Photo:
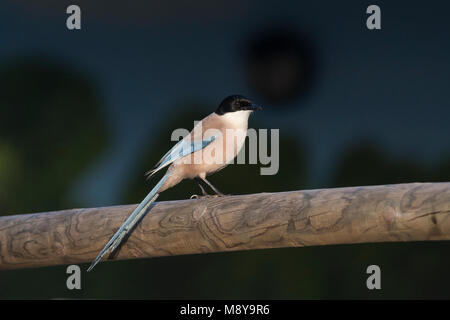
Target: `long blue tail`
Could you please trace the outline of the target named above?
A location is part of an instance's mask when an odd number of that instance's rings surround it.
[[[158,191],[159,191],[169,175],[167,172],[163,177],[158,183],[149,193],[145,198],[138,206],[130,215],[126,220],[93,261],[87,271],[91,271],[95,266],[103,257],[106,254],[115,250],[119,245],[123,239],[140,219],[144,215],[148,208],[156,199],[159,195]]]

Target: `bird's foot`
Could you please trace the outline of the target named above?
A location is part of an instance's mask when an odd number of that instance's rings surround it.
[[[211,198],[215,198],[223,196],[224,195],[204,195],[200,196],[195,194],[191,196],[190,199],[202,199]]]

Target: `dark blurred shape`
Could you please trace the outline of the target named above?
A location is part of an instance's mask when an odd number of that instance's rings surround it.
[[[45,210],[63,209],[72,205],[67,196],[73,182],[106,146],[106,125],[100,110],[100,100],[98,94],[87,77],[67,67],[50,59],[29,57],[3,62],[0,66],[0,171],[0,187],[2,191],[0,199],[0,212],[4,214],[34,212]]]
[[[315,56],[310,41],[301,33],[293,28],[280,27],[266,29],[251,36],[247,41],[245,52],[246,76],[250,87],[258,93],[265,101],[278,106],[289,103],[296,99],[300,98],[309,92],[312,87],[315,69]]]
[[[450,154],[445,157],[444,157],[439,166],[435,169],[434,174],[432,181],[440,181],[444,182],[446,181],[450,181]]]

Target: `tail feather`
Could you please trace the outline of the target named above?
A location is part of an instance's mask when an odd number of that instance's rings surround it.
[[[125,221],[122,225],[118,230],[108,242],[98,255],[93,261],[87,271],[91,271],[95,266],[107,253],[115,250],[119,245],[123,239],[130,231],[146,212],[149,206],[156,200],[159,195],[158,191],[160,190],[166,180],[169,176],[169,173],[166,173],[163,177],[158,183],[149,193],[145,198]]]

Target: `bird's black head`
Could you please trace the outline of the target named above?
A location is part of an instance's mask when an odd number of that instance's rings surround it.
[[[231,95],[227,97],[220,103],[220,104],[215,113],[219,115],[222,115],[226,113],[240,111],[249,110],[253,111],[258,110],[262,110],[262,108],[254,104],[247,98],[241,95]]]

